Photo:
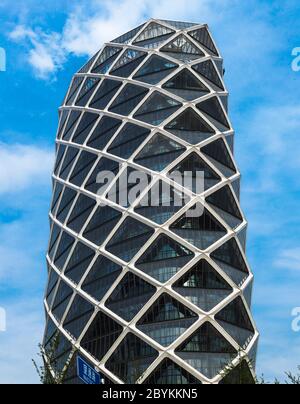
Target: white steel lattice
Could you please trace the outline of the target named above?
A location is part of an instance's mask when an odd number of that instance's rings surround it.
[[[56,367],[62,369],[75,348],[112,383],[174,382],[174,372],[179,383],[219,384],[224,378],[226,365],[236,366],[242,358],[247,366],[248,377],[254,377],[254,365],[259,335],[250,311],[253,277],[245,255],[245,237],[247,222],[240,208],[239,193],[240,173],[233,157],[233,130],[227,114],[227,92],[223,79],[222,59],[206,25],[156,20],[152,20],[106,45],[75,75],[60,111],[60,119],[56,142],[57,146],[56,165],[53,176],[54,189],[51,213],[51,237],[47,258],[49,278],[45,300],[47,323],[44,344],[46,349],[58,330],[60,336]],[[186,188],[185,193],[190,199],[183,207],[166,216],[165,221],[145,216],[137,209],[142,199],[159,180],[171,184],[168,174],[193,155],[192,164],[200,164],[207,171],[207,186],[202,194],[196,194]],[[117,180],[127,168],[147,173],[151,178],[149,185],[130,208],[123,207],[110,200],[104,195],[97,196],[90,178],[102,162],[107,167],[114,167],[118,173]],[[173,241],[171,249],[190,252],[189,259],[166,280],[150,273],[140,262],[162,234]],[[149,229],[141,246],[128,260],[112,253],[111,241],[129,217]],[[152,352],[142,358],[135,358],[123,376],[118,370],[117,350],[125,340],[128,348],[135,340],[133,336],[138,337]],[[135,275],[133,285],[140,281],[145,294],[124,302],[133,313],[132,317],[121,307],[111,297],[123,281],[128,279],[129,274]],[[195,243],[182,224],[183,215],[197,203],[205,206],[207,217],[202,224],[203,229],[193,229],[200,241]],[[152,160],[149,164],[139,156],[159,134],[170,149],[159,157],[158,170]],[[169,329],[165,321],[144,322],[150,310],[159,301],[161,311],[172,306],[175,318],[169,319]],[[141,133],[136,138],[129,135],[127,143],[116,145],[116,139],[123,135],[129,124],[137,125]],[[138,111],[158,94],[151,108],[157,108],[166,96],[168,100],[164,108],[141,115]],[[109,335],[95,335],[97,317],[114,330]],[[174,331],[175,337],[164,346],[162,335],[158,336],[160,328],[167,333]],[[88,235],[98,219],[98,243]],[[219,295],[214,305],[205,309],[199,302],[205,303]],[[78,382],[71,366],[68,383]],[[204,229],[208,222],[215,225],[209,232]],[[201,338],[207,345],[197,352]],[[96,300],[97,286],[103,292]],[[125,102],[119,100],[126,88]],[[97,281],[94,268],[102,274]],[[180,185],[172,184],[176,190],[181,190]],[[101,352],[101,358],[96,356],[95,351]],[[89,351],[85,342],[89,338]],[[133,303],[136,298],[136,311]],[[203,286],[206,281],[207,291]]]

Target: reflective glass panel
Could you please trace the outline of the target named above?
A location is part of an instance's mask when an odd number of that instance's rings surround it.
[[[154,171],[161,171],[166,168],[169,164],[175,160],[186,150],[185,147],[171,139],[159,133],[154,135],[147,145],[146,145],[134,160],[135,162],[148,168]]]
[[[90,108],[98,109],[100,110],[104,110],[115,95],[121,86],[122,82],[115,80],[105,79],[100,86],[90,103]]]
[[[151,228],[132,218],[127,218],[121,226],[108,244],[106,248],[108,251],[125,261],[130,261],[137,253],[140,249],[149,239],[155,230]]]
[[[112,75],[120,77],[129,77],[137,68],[140,65],[147,55],[145,52],[143,52],[131,49],[129,49],[125,51],[125,52],[116,63],[110,73]]]
[[[149,89],[131,84],[127,84],[118,96],[109,109],[109,111],[122,115],[129,115],[133,110],[142,100],[145,96],[148,93]]]
[[[127,273],[120,283],[118,284],[106,303],[106,307],[127,321],[130,321],[134,318],[156,291],[156,288],[143,280],[132,273]]]
[[[161,235],[156,240],[136,263],[137,268],[163,283],[167,282],[172,277],[192,259],[194,254],[190,251],[165,235]]]
[[[133,79],[140,81],[150,84],[156,84],[162,80],[178,67],[178,65],[168,60],[157,55],[150,56],[150,58],[135,75]]]
[[[171,115],[177,111],[182,105],[181,103],[157,91],[148,98],[142,106],[137,112],[134,116],[137,119],[150,124],[154,125],[158,125],[160,124]]]
[[[192,108],[187,108],[186,110],[165,126],[166,131],[167,130],[181,139],[186,141],[192,144],[197,144],[208,138],[212,136],[215,132],[209,125],[208,123],[204,121],[200,115],[195,112]]]
[[[157,357],[158,353],[156,350],[133,334],[129,333],[110,358],[106,363],[106,368],[127,384],[134,384],[142,376],[145,371],[154,361]]]
[[[176,95],[185,99],[186,100],[191,101],[204,95],[210,92],[208,88],[187,69],[184,69],[163,85],[163,88]]]
[[[94,130],[87,144],[90,147],[92,147],[99,150],[103,150],[104,148],[115,133],[121,125],[122,121],[109,117],[105,116],[104,115]]]
[[[122,271],[122,267],[105,257],[100,255],[97,259],[89,273],[83,284],[82,289],[91,296],[98,301],[102,299],[111,287]]]
[[[216,56],[219,56],[217,50],[209,33],[207,29],[207,28],[204,27],[197,30],[190,32],[189,31],[189,35],[197,41],[203,46],[205,47],[208,52]]]
[[[99,207],[90,221],[83,234],[83,237],[87,239],[97,245],[101,245],[105,240],[116,225],[121,217],[121,213],[107,206]]]

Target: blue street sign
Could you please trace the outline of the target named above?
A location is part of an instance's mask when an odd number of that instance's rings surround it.
[[[94,385],[98,385],[101,384],[101,379],[102,379],[99,373],[95,371],[95,369],[89,365],[86,361],[79,356],[77,358],[77,374],[80,379],[86,384]]]

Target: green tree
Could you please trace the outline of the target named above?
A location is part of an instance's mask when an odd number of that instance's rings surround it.
[[[73,356],[72,354],[69,359],[66,363],[64,367],[60,372],[58,369],[57,356],[57,352],[60,342],[60,336],[58,335],[53,338],[48,348],[44,348],[42,344],[39,344],[39,351],[38,355],[43,365],[38,365],[34,358],[32,361],[35,368],[39,376],[41,384],[50,385],[56,384],[59,385],[63,384],[70,366],[71,360]]]

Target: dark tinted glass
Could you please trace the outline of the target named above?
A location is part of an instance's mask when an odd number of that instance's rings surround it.
[[[136,254],[139,250],[149,239],[155,230],[151,228],[132,218],[127,218],[110,241],[107,246],[107,250],[125,261],[130,261]]]
[[[84,79],[85,78],[81,77],[75,76],[73,80],[69,91],[68,98],[66,102],[66,105],[72,105],[80,89],[80,87]]]
[[[62,139],[66,141],[70,140],[71,137],[74,129],[81,115],[81,112],[79,111],[72,111],[69,116],[67,123],[62,136]]]
[[[155,134],[146,146],[142,150],[135,159],[134,161],[139,164],[151,169],[154,171],[161,171],[167,167],[171,162],[175,160],[185,151],[185,147],[171,139],[165,136],[160,134]]]
[[[156,369],[151,375],[143,384],[156,385],[174,385],[203,384],[190,374],[184,369],[183,369],[178,365],[173,362],[169,359],[165,359]]]
[[[189,301],[207,312],[211,310],[228,296],[232,293],[232,288],[227,283],[214,269],[206,260],[202,260],[189,271],[172,286],[177,292],[183,296]]]
[[[82,277],[88,268],[95,254],[95,252],[91,249],[80,242],[78,242],[74,250],[66,268],[64,274],[70,279],[77,284],[79,283]]]
[[[115,352],[106,363],[107,370],[109,370],[127,384],[134,384],[157,357],[158,355],[157,351],[133,334],[130,332],[116,350]]]
[[[240,285],[248,277],[249,273],[241,252],[235,239],[233,238],[211,253],[211,256],[216,262],[227,274],[236,284]]]
[[[131,49],[129,49],[125,51],[125,52],[120,58],[114,66],[110,73],[110,74],[121,77],[129,77],[137,68],[140,65],[147,55],[146,53],[139,51]]]
[[[94,310],[93,306],[84,299],[78,295],[77,295],[74,300],[64,322],[63,328],[68,331],[73,338],[78,339],[91,316]]]
[[[51,213],[54,214],[56,210],[57,205],[60,199],[61,193],[62,195],[63,186],[62,184],[57,182],[55,186],[55,188],[52,201],[51,209]]]
[[[225,186],[213,194],[206,198],[206,200],[223,219],[233,228],[235,228],[240,225],[243,221],[243,217],[230,189],[229,186]]]
[[[149,91],[147,88],[130,84],[127,84],[120,94],[113,103],[109,110],[112,112],[122,115],[129,115],[133,110],[142,100]]]
[[[131,321],[156,292],[156,288],[135,275],[131,273],[127,273],[125,276],[115,289],[107,301],[105,305],[109,309],[127,321]]]
[[[56,156],[55,166],[54,170],[54,174],[57,175],[60,167],[61,162],[64,157],[66,149],[66,146],[64,145],[59,145],[58,150]]]
[[[189,198],[184,195],[180,192],[175,190],[174,188],[162,181],[157,181],[151,188],[147,195],[143,197],[139,205],[135,209],[136,212],[145,217],[159,224],[163,224],[168,220],[178,211],[185,205]]]
[[[204,173],[204,189],[207,190],[213,186],[220,182],[221,178],[201,159],[199,155],[195,153],[192,153],[175,167],[171,171],[170,169],[170,173],[178,171],[183,175],[188,172],[192,177],[193,181],[192,186],[187,183],[186,187],[195,193],[197,193],[197,185],[199,181],[197,176],[202,172]]]
[[[99,312],[82,340],[81,343],[82,348],[88,352],[100,362],[102,358],[106,354],[123,331],[123,327],[114,321],[109,317],[103,313]]]
[[[154,54],[142,67],[136,74],[134,77],[136,80],[150,84],[156,84],[162,80],[178,67],[178,65],[168,60]]]
[[[89,77],[85,79],[85,80],[79,94],[78,95],[77,100],[75,105],[78,106],[86,106],[93,93],[100,81],[100,79],[92,77]]]
[[[192,144],[197,144],[206,139],[212,136],[215,132],[192,108],[188,108],[181,114],[168,124],[164,128],[178,137]]]
[[[219,139],[214,142],[210,143],[202,148],[201,150],[210,160],[213,164],[217,166],[220,171],[227,177],[234,175],[236,173],[236,169],[224,142],[222,139]]]
[[[114,174],[116,176],[119,170],[119,163],[117,162],[103,157],[100,160],[97,164],[96,167],[87,181],[85,187],[88,191],[92,192],[97,195],[99,191],[103,184],[100,184],[98,178],[99,173],[106,171],[108,171]]]
[[[217,50],[209,33],[207,29],[207,28],[204,27],[197,30],[190,32],[189,31],[189,35],[197,41],[203,46],[204,46],[209,53],[211,53],[216,56],[219,56]]]
[[[195,71],[215,85],[219,88],[224,91],[224,87],[215,67],[214,66],[213,62],[210,60],[197,64],[191,67],[195,70]]]
[[[91,170],[93,166],[97,159],[97,157],[95,154],[84,151],[82,151],[73,171],[70,177],[70,182],[79,187],[81,187],[86,178],[88,174]]]
[[[167,82],[167,83],[163,85],[163,88],[174,94],[183,98],[190,101],[200,97],[210,92],[208,88],[193,74],[188,70],[184,69]]]
[[[148,48],[152,48],[156,47],[162,42],[166,40],[175,33],[174,32],[173,30],[167,27],[161,25],[154,22],[151,22],[145,29],[138,37],[134,42],[134,45]]]
[[[96,62],[93,68],[92,73],[106,74],[107,73],[114,62],[119,55],[123,48],[107,46],[103,51]]]
[[[192,259],[193,253],[165,235],[160,235],[153,244],[137,262],[136,267],[156,279],[163,283],[167,281]]]
[[[230,343],[209,323],[207,322],[197,331],[193,335],[190,339],[177,348],[176,352],[192,352],[215,353],[231,353],[233,354],[237,352]]]
[[[121,213],[107,206],[99,207],[90,221],[84,232],[83,237],[87,239],[97,245],[101,245],[105,240],[116,225],[121,217]]]
[[[82,289],[96,300],[100,301],[111,287],[115,281],[122,271],[121,267],[103,256],[99,256],[93,266],[83,284]]]
[[[48,306],[51,307],[52,302],[57,284],[59,279],[57,272],[52,269],[51,269],[49,274],[48,281],[47,289],[46,294],[46,298]]]
[[[249,316],[247,312],[243,302],[241,298],[239,297],[232,302],[221,311],[215,317],[218,322],[233,339],[244,349],[248,346],[252,339],[254,335],[254,329]]]
[[[104,116],[100,121],[95,129],[92,134],[87,144],[89,146],[99,150],[103,150],[104,148],[115,133],[121,125],[122,121],[112,118]]]
[[[181,335],[196,321],[197,315],[186,307],[167,294],[163,294],[147,312],[138,323],[137,327],[146,334],[163,346],[168,346],[171,344]]]
[[[63,110],[60,114],[60,118],[59,127],[57,133],[57,139],[60,139],[65,125],[67,120],[69,116],[70,111],[68,110]]]
[[[247,313],[241,298],[238,298],[232,302],[216,315],[216,319],[223,322],[223,321],[241,328],[245,329],[254,333],[253,326]]]
[[[74,201],[77,194],[77,192],[69,188],[65,188],[57,213],[57,218],[61,223],[65,223],[64,222],[67,217],[69,213],[70,208]]]
[[[172,231],[189,242],[202,250],[204,250],[221,238],[226,235],[226,231],[224,227],[205,209],[201,216],[193,217],[188,217],[185,215],[176,221],[171,227]]]
[[[171,115],[177,111],[182,105],[181,103],[156,91],[148,98],[142,106],[137,112],[134,117],[139,120],[154,125],[158,125],[160,124]]]
[[[187,62],[192,60],[197,59],[205,54],[183,35],[179,35],[176,39],[172,41],[165,46],[160,51],[165,52],[170,56],[178,59],[184,62]]]
[[[109,148],[108,151],[110,153],[125,159],[128,159],[132,154],[149,135],[150,134],[150,130],[134,124],[128,123],[124,127]]]
[[[73,296],[73,291],[67,284],[62,281],[61,281],[59,285],[53,305],[52,309],[52,313],[57,319],[60,322],[70,301],[72,294]]]
[[[216,121],[224,126],[225,128],[230,129],[230,125],[222,108],[220,103],[217,98],[218,97],[213,97],[197,105],[197,108],[202,112],[203,112],[208,115]]]
[[[86,221],[92,212],[96,204],[95,200],[92,199],[84,195],[80,195],[77,201],[69,218],[67,226],[79,234]]]
[[[194,335],[185,342],[176,350],[176,354],[191,366],[210,379],[214,378],[220,371],[225,369],[235,356],[237,352],[225,338],[209,323],[205,323]]]
[[[122,82],[114,80],[106,79],[105,79],[97,91],[92,100],[90,104],[90,107],[96,109],[102,110],[105,109],[108,104],[112,99],[122,84]]]
[[[79,153],[79,150],[69,146],[65,156],[60,172],[59,177],[64,180],[67,180],[68,177],[76,159]]]
[[[56,252],[54,263],[56,267],[60,270],[62,270],[64,265],[65,264],[67,259],[74,244],[75,240],[74,238],[66,233],[63,233],[60,240],[59,245]]]
[[[53,224],[49,245],[49,247],[48,254],[52,261],[53,258],[60,233],[61,229],[55,224]]]
[[[219,384],[221,384],[227,385],[225,384],[234,385],[252,385],[256,384],[256,383],[251,372],[247,363],[248,362],[244,360],[235,368],[228,373],[222,380]]]
[[[87,112],[85,113],[84,113],[78,126],[74,134],[72,141],[73,143],[84,144],[94,125],[99,117],[99,115],[92,113]]]

